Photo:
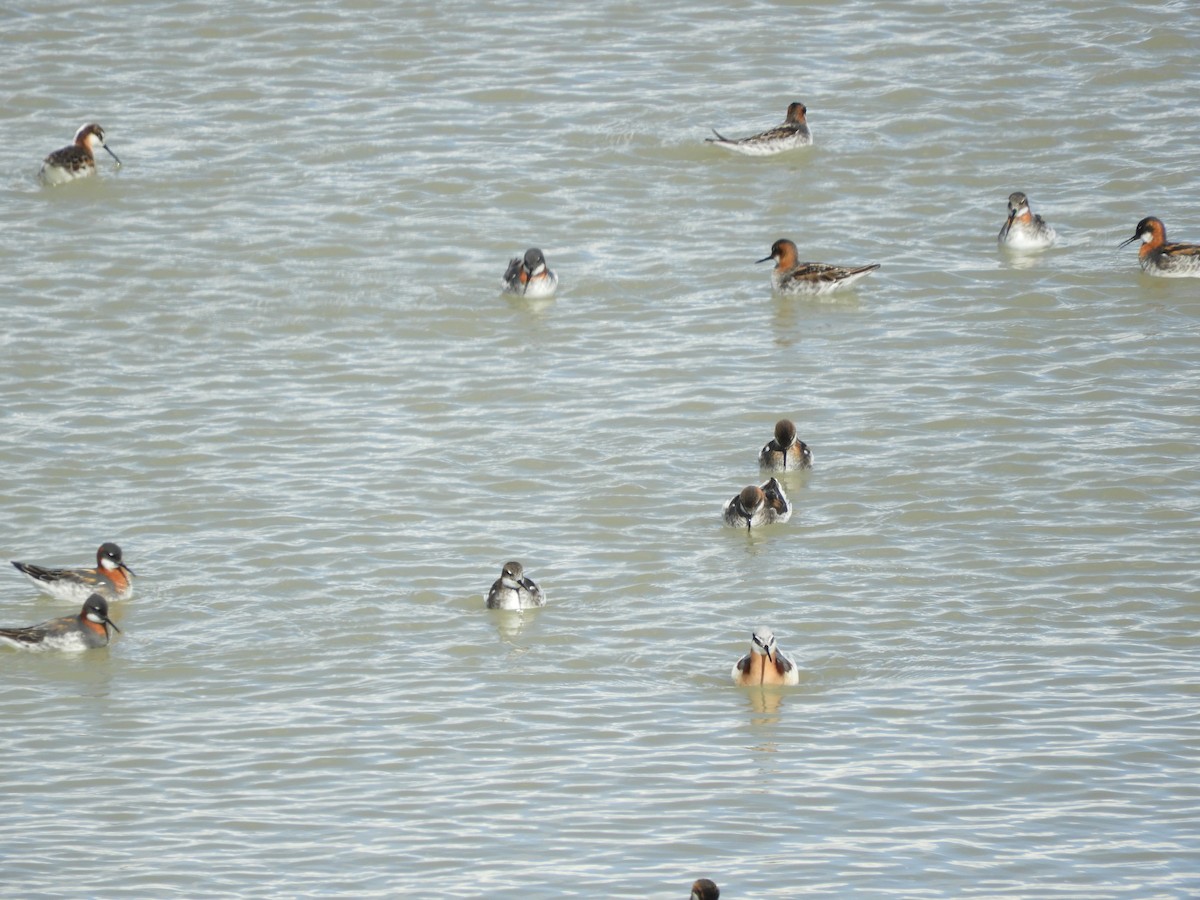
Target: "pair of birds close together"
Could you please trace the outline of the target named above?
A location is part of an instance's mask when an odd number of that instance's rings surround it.
[[[1146,273],[1163,277],[1200,277],[1200,245],[1167,241],[1164,223],[1156,217],[1145,217],[1137,224],[1134,234],[1118,246],[1123,247],[1135,241],[1143,242],[1139,250],[1139,264]],[[1032,214],[1026,194],[1014,191],[1008,198],[1008,217],[998,236],[999,243],[1016,250],[1040,250],[1052,246],[1057,239],[1057,233],[1040,215]]]
[[[0,629],[0,640],[19,649],[32,650],[82,651],[107,646],[110,636],[109,628],[121,632],[109,617],[108,600],[127,600],[132,594],[132,571],[123,561],[121,548],[116,543],[106,542],[97,551],[96,568],[52,569],[13,560],[13,566],[44,592],[60,600],[84,603],[79,615],[62,617],[31,626]]]
[[[770,254],[757,262],[775,261],[776,265],[772,273],[772,286],[775,291],[782,294],[821,294],[849,286],[881,266],[877,263],[856,267],[851,267],[813,262],[800,262],[795,243],[787,239],[779,239],[772,245]],[[813,141],[806,119],[807,109],[803,103],[797,101],[789,104],[783,123],[765,131],[739,139],[727,139],[713,128],[714,137],[705,141],[730,151],[750,156],[768,156],[811,145]]]
[[[787,522],[793,510],[778,479],[773,476],[760,485],[748,485],[723,506],[723,517],[726,524],[732,527],[744,527],[748,530],[762,525]],[[783,472],[812,468],[813,454],[807,444],[798,438],[794,423],[786,418],[776,422],[773,438],[759,451],[759,466],[764,469]]]

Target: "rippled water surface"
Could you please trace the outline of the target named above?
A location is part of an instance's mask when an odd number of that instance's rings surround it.
[[[108,649],[68,658],[0,651],[0,853],[11,897],[684,897],[694,877],[714,878],[725,896],[1151,900],[1200,894],[1200,580],[1197,575],[1200,281],[1150,279],[1119,244],[1145,215],[1162,217],[1173,239],[1200,241],[1199,17],[1190,2],[1139,5],[964,3],[735,4],[201,3],[144,1],[93,5],[40,2],[1,12],[4,142],[0,154],[0,556],[82,566],[104,539],[122,544],[139,592],[113,614],[123,631]],[[792,417],[817,456],[814,470],[784,479],[798,510],[790,523],[749,535],[720,526],[721,503],[759,476],[754,457],[780,415]],[[785,235],[810,259],[883,266],[834,303],[772,297],[763,256]],[[769,624],[803,670],[799,687],[767,694],[732,687],[727,673],[757,624]],[[710,126],[738,136],[776,124],[792,99],[807,103],[815,147],[766,160],[731,156],[703,142]],[[33,180],[41,158],[95,119],[125,165],[101,157],[98,179],[47,190]],[[1014,258],[995,247],[1010,191],[1022,189],[1062,236],[1051,252]],[[556,300],[534,304],[498,293],[507,258],[539,245],[563,281]],[[484,610],[486,589],[513,557],[547,590],[548,607],[524,618]],[[0,572],[1,622],[24,625],[73,611]]]

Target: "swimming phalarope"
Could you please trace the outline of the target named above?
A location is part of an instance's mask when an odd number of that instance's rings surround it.
[[[749,529],[766,524],[786,522],[790,517],[792,509],[778,480],[774,476],[760,486],[751,485],[746,487],[726,503],[723,509],[724,522],[731,527],[745,527]]]
[[[548,268],[541,250],[536,248],[529,248],[522,258],[511,259],[503,279],[504,291],[533,298],[548,297],[555,293],[558,283],[558,275]]]
[[[522,564],[516,561],[510,561],[503,566],[501,576],[491,586],[486,603],[487,608],[492,609],[517,610],[545,606],[545,597],[539,586],[530,579],[525,577]]]
[[[1032,214],[1026,195],[1021,192],[1013,192],[1008,199],[1008,217],[998,236],[998,242],[1002,245],[1015,250],[1027,250],[1044,249],[1053,245],[1058,237],[1055,230],[1045,222],[1041,215]]]
[[[796,685],[799,681],[799,672],[792,659],[777,648],[775,636],[769,627],[758,627],[752,635],[751,652],[742,657],[734,664],[731,673],[734,683],[740,686],[761,685]]]
[[[1176,242],[1167,243],[1164,223],[1154,217],[1146,217],[1139,222],[1132,237],[1121,243],[1121,247],[1140,239],[1143,243],[1139,250],[1139,262],[1143,270],[1149,274],[1165,277],[1200,277],[1200,245]]]
[[[113,600],[128,600],[132,595],[133,589],[130,577],[135,574],[123,562],[121,549],[116,543],[106,542],[97,549],[97,567],[93,569],[48,569],[34,564],[12,561],[13,566],[44,592],[55,598],[79,603],[93,593],[99,593]]]
[[[80,178],[91,176],[95,173],[94,149],[98,146],[103,147],[114,159],[119,167],[121,163],[118,157],[105,143],[103,130],[99,124],[89,123],[80,127],[75,136],[72,145],[67,146],[53,152],[46,157],[39,172],[39,178],[45,185],[56,185]]]
[[[717,885],[711,879],[703,878],[695,881],[692,886],[689,900],[719,900],[720,895],[720,891]]]
[[[794,423],[787,419],[781,419],[775,425],[774,438],[761,448],[759,456],[760,467],[775,471],[792,471],[812,468],[813,455],[806,443],[798,439]]]
[[[109,618],[107,601],[99,594],[92,594],[87,599],[78,615],[61,617],[31,626],[11,628],[0,628],[0,639],[17,648],[32,651],[59,651],[74,652],[105,647],[109,642],[109,628],[121,631]]]
[[[771,155],[812,144],[813,140],[806,122],[806,107],[801,102],[792,102],[788,108],[786,118],[782,124],[766,131],[740,139],[727,139],[714,129],[715,138],[706,138],[706,141],[735,152],[752,156],[760,156]]]
[[[796,244],[787,238],[775,241],[768,256],[755,262],[760,263],[775,259],[776,265],[772,273],[772,284],[775,291],[784,294],[796,294],[803,293],[822,294],[848,286],[878,268],[881,264],[871,264],[859,267],[845,267],[815,262],[799,263]]]

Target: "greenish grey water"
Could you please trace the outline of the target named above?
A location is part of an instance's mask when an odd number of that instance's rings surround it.
[[[139,578],[112,647],[79,659],[0,652],[4,891],[14,896],[680,897],[705,874],[729,897],[1185,898],[1200,890],[1197,535],[1200,282],[1148,279],[1123,241],[1143,215],[1159,215],[1174,239],[1200,241],[1195,58],[1200,22],[1190,5],[1016,7],[1008,3],[593,6],[148,3],[35,4],[4,13],[0,378],[0,556],[81,565],[103,539],[119,541]],[[790,524],[749,536],[720,527],[720,504],[758,476],[754,455],[784,414],[816,452],[815,470],[785,479],[798,510]],[[771,297],[763,254],[785,235],[813,259],[884,266],[836,303]],[[85,121],[100,121],[125,165],[88,183],[43,191],[33,180],[39,161]],[[757,624],[769,624],[804,670],[798,688],[764,697],[731,687],[727,671]],[[737,136],[777,123],[790,99],[807,103],[816,146],[784,157],[745,160],[704,145],[710,125]],[[1061,233],[1061,246],[1034,258],[1008,257],[995,247],[1008,193],[1019,188]],[[507,558],[521,559],[549,596],[547,609],[519,620],[483,609],[487,587]],[[557,300],[534,306],[497,293],[506,260],[537,244],[563,279]],[[5,625],[68,612],[10,572],[0,594]]]

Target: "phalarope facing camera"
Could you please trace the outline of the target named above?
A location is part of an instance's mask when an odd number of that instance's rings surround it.
[[[500,578],[493,583],[487,597],[486,606],[490,609],[519,610],[544,606],[546,598],[540,587],[529,578],[524,576],[523,565],[517,561],[510,561],[503,566]]]
[[[778,649],[775,636],[769,627],[759,627],[753,632],[750,652],[736,662],[730,672],[734,683],[740,686],[777,685],[797,685],[799,680],[799,671],[790,657]]]
[[[558,275],[548,268],[541,250],[536,248],[530,248],[524,255],[523,259],[519,257],[511,259],[503,279],[504,291],[532,298],[540,298],[552,296],[555,292],[558,284]]]
[[[1025,194],[1021,192],[1013,192],[1008,199],[1008,218],[998,234],[998,242],[1003,246],[1016,250],[1034,250],[1045,249],[1053,245],[1057,239],[1056,231],[1046,223],[1041,215],[1033,214]]]
[[[813,455],[807,444],[798,438],[794,423],[788,419],[780,419],[775,425],[774,438],[762,447],[759,456],[760,467],[773,471],[792,471],[812,468]]]
[[[750,529],[768,524],[786,522],[790,518],[792,508],[778,480],[773,477],[759,486],[751,485],[744,488],[724,505],[723,516],[726,525],[733,527]]]

